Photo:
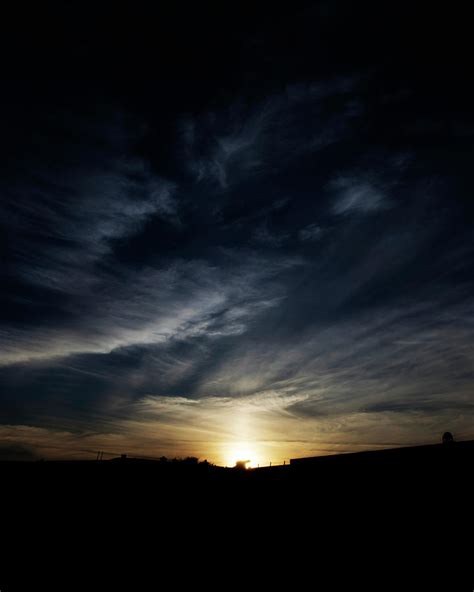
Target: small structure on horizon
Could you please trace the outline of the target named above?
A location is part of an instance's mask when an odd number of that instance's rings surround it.
[[[246,470],[247,468],[247,466],[246,465],[252,461],[249,460],[237,460],[234,468],[237,469],[242,470]]]
[[[444,433],[442,437],[442,443],[445,445],[454,443],[454,438],[452,434],[452,433],[447,431],[447,432]]]

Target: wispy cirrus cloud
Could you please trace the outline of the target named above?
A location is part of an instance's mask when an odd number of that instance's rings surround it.
[[[324,231],[317,223],[312,223],[299,230],[298,235],[300,240],[306,242],[310,242],[319,240],[324,236]]]
[[[10,247],[16,266],[16,271],[23,281],[49,289],[67,292],[90,288],[96,283],[99,272],[93,267],[111,252],[113,241],[131,236],[139,232],[148,218],[158,215],[172,223],[179,223],[174,184],[153,174],[145,162],[133,154],[133,138],[116,131],[117,123],[111,123],[109,127],[92,128],[89,137],[82,140],[81,145],[64,154],[52,165],[36,164],[19,180],[5,184],[0,210],[9,222],[9,232],[15,235]],[[50,159],[58,158],[54,147]]]
[[[343,139],[346,133],[350,132],[351,125],[362,113],[362,106],[354,97],[354,92],[360,81],[357,77],[342,77],[311,84],[289,85],[284,92],[268,97],[256,105],[249,106],[237,102],[225,110],[207,113],[201,117],[183,119],[181,126],[182,150],[186,167],[198,183],[205,181],[212,183],[222,190],[229,190],[232,186],[257,175],[272,173],[276,167],[284,167],[302,155],[318,151]],[[337,97],[343,101],[336,112],[331,112],[327,103]]]
[[[222,267],[213,266],[203,261],[176,261],[162,269],[146,268],[136,272],[124,269],[101,276],[96,285],[97,292],[80,292],[80,310],[76,312],[74,301],[62,306],[67,316],[64,322],[51,327],[31,327],[27,330],[13,328],[0,334],[3,352],[2,365],[34,359],[61,357],[77,352],[108,352],[116,348],[135,344],[158,343],[177,336],[194,335],[208,332],[211,336],[244,332],[248,321],[265,309],[276,305],[285,296],[284,275],[303,263],[296,258],[287,258],[280,261],[270,261],[255,256],[246,261],[244,253],[222,253]],[[226,260],[229,270],[225,267]]]
[[[466,318],[472,318],[472,308],[466,299],[455,305],[433,299],[425,304],[377,309],[336,322],[323,323],[308,319],[306,329],[295,336],[289,319],[283,318],[281,308],[268,309],[266,315],[254,317],[245,333],[219,334],[213,338],[209,327],[198,333],[182,335],[160,343],[118,349],[106,355],[70,356],[33,369],[29,364],[21,371],[26,390],[41,387],[48,409],[60,389],[68,393],[69,406],[54,405],[58,417],[43,417],[46,426],[53,424],[67,426],[70,421],[95,450],[98,446],[115,453],[122,447],[136,454],[161,455],[171,446],[181,454],[190,454],[192,441],[201,454],[224,464],[229,443],[247,442],[257,450],[259,462],[307,454],[355,450],[379,446],[434,442],[442,431],[455,428],[458,435],[468,435],[474,412],[470,391],[474,374],[473,323],[466,324]],[[80,448],[78,436],[73,434],[68,441]],[[50,428],[45,427],[45,440],[39,447],[46,447]],[[10,386],[16,384],[18,373],[12,372]],[[89,402],[84,397],[85,387],[93,397]],[[47,392],[40,382],[48,375]],[[273,338],[267,338],[262,322]],[[53,429],[52,441],[58,437]],[[10,384],[3,382],[5,392]]]
[[[49,456],[86,455],[99,448],[114,453],[204,455],[218,462],[226,462],[228,445],[250,441],[262,462],[307,454],[432,441],[444,429],[467,435],[472,417],[469,387],[472,377],[472,237],[463,223],[465,210],[461,199],[445,197],[454,184],[413,166],[414,158],[402,149],[391,152],[385,146],[364,148],[364,107],[358,88],[361,77],[292,85],[254,101],[242,100],[186,118],[180,114],[176,144],[179,157],[173,178],[160,174],[160,155],[135,148],[138,132],[128,133],[122,122],[101,126],[68,119],[75,141],[57,142],[66,149],[45,148],[45,154],[33,155],[16,178],[6,177],[2,212],[8,215],[6,269],[0,323],[2,419],[0,438],[13,448]]]
[[[366,214],[390,207],[390,201],[387,194],[380,188],[378,188],[372,183],[355,178],[340,177],[332,182],[331,186],[337,194],[337,198],[334,204],[333,209],[335,214],[365,213]]]

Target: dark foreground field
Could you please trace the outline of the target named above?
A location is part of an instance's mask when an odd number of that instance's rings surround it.
[[[2,494],[2,551],[0,590],[128,590],[187,589],[201,585],[222,589],[245,585],[296,589],[338,589],[362,582],[375,584],[380,589],[417,589],[472,590],[472,538],[474,442],[459,442],[451,444],[309,459],[281,467],[243,471],[182,463],[163,463],[130,459],[98,462],[0,463]]]

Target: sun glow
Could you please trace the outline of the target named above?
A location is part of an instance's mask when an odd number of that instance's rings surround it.
[[[259,456],[255,448],[251,443],[245,442],[230,443],[226,448],[224,457],[225,461],[225,465],[229,467],[234,467],[238,461],[249,461],[246,465],[247,468],[253,468],[257,467],[260,461]]]

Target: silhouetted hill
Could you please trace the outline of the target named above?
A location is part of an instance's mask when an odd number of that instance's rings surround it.
[[[216,566],[231,566],[243,556],[258,565],[267,587],[285,582],[293,589],[300,589],[309,576],[321,582],[322,573],[329,570],[338,582],[344,575],[354,582],[357,569],[366,577],[382,569],[384,577],[391,581],[398,576],[414,578],[413,568],[426,581],[449,582],[448,590],[466,589],[472,583],[472,564],[468,540],[472,535],[472,474],[474,455],[474,442],[458,442],[451,445],[436,445],[292,460],[291,465],[251,470],[233,470],[195,462],[165,462],[125,458],[110,461],[0,462],[2,490],[2,535],[8,543],[4,558],[10,574],[7,585],[2,585],[2,591],[40,589],[98,589],[98,580],[88,584],[89,574],[99,563],[106,580],[99,589],[111,590],[132,570],[132,582],[127,589],[149,589],[136,583],[145,575],[153,578],[157,587],[171,576],[176,585],[188,586],[214,579],[226,588],[229,576],[217,577]],[[59,577],[58,565],[68,565],[68,575]],[[39,581],[48,582],[48,588],[30,585]]]
[[[34,487],[38,496],[43,492],[61,490],[75,496],[79,491],[99,488],[103,490],[114,489],[113,499],[118,499],[126,490],[132,497],[139,492],[145,496],[152,489],[159,488],[160,494],[167,491],[180,490],[183,486],[204,491],[216,488],[231,494],[238,489],[241,493],[254,494],[263,488],[272,487],[272,495],[277,496],[285,490],[295,492],[307,485],[318,484],[320,494],[350,480],[357,480],[359,487],[369,489],[376,484],[390,483],[393,488],[426,489],[433,486],[432,496],[441,488],[444,496],[470,478],[474,459],[474,441],[368,451],[354,453],[292,459],[289,465],[240,470],[219,467],[196,459],[189,459],[168,461],[121,457],[105,461],[72,461],[0,462],[0,472],[6,495],[12,493],[15,500]]]

